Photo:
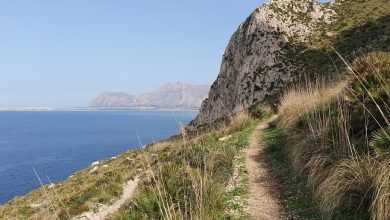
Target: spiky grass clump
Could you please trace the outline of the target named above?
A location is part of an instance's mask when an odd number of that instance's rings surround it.
[[[341,159],[356,156],[356,150],[353,145],[352,145],[348,135],[349,131],[348,119],[345,114],[343,105],[340,102],[339,105],[334,105],[314,111],[303,116],[298,122],[296,129],[288,132],[290,141],[294,143],[287,151],[295,171],[302,175],[306,175],[309,185],[313,190],[317,188],[319,184],[323,182],[328,175],[331,167]]]
[[[371,53],[358,58],[354,61],[350,71],[351,79],[347,86],[348,92],[347,94],[351,105],[353,106],[352,117],[353,134],[357,138],[362,139],[373,136],[373,145],[378,153],[387,151],[390,147],[390,136],[388,132],[388,128],[390,125],[390,59],[390,53]]]
[[[285,130],[291,145],[286,150],[295,171],[306,177],[308,186],[312,189],[321,209],[325,215],[331,218],[340,214],[358,217],[370,215],[372,219],[390,219],[389,201],[390,189],[389,185],[390,175],[388,152],[390,140],[389,136],[390,76],[390,53],[376,53],[366,55],[359,58],[350,66],[351,77],[344,83],[329,87],[320,86],[316,83],[308,85],[306,89],[298,88],[286,93],[281,103],[279,126]]]
[[[306,114],[319,108],[329,106],[330,103],[334,102],[341,93],[344,88],[344,82],[339,82],[336,87],[333,85],[315,84],[305,87],[297,87],[288,91],[281,99],[281,104],[279,108],[279,113],[280,117],[279,121],[279,125],[285,129],[291,128]]]
[[[374,132],[372,136],[373,137],[372,139],[371,146],[373,147],[377,154],[386,154],[388,157],[390,153],[390,126],[387,127]]]
[[[365,214],[367,212],[375,198],[376,191],[375,186],[375,179],[377,175],[378,162],[370,158],[366,158],[357,160],[349,159],[345,160],[332,169],[329,175],[319,186],[316,195],[319,199],[321,208],[329,217],[333,216],[337,212]]]
[[[229,121],[227,128],[230,131],[238,131],[242,130],[253,122],[253,119],[251,115],[248,111],[241,111],[237,113],[236,113],[229,117],[228,121]]]
[[[390,215],[390,168],[389,170],[390,164],[390,158],[386,158],[386,159],[382,161],[379,167],[376,171],[378,174],[375,178],[376,192],[375,199],[373,203],[371,208],[372,212],[372,218],[375,219],[381,220],[382,219],[389,219]]]
[[[165,148],[171,149],[165,158],[160,160],[148,169],[148,176],[143,177],[144,181],[133,199],[126,204],[117,215],[117,219],[212,219],[229,218],[229,200],[228,185],[233,175],[237,156],[246,145],[248,137],[254,126],[254,120],[250,117],[248,113],[240,113],[231,118],[230,125],[225,125],[224,129],[221,129],[203,134],[195,138],[189,140],[185,139],[175,145],[166,145]],[[228,134],[230,138],[223,140],[219,139],[222,137],[227,137]]]
[[[181,166],[171,163],[164,167],[162,171],[162,175],[156,180],[145,182],[142,188],[128,208],[130,215],[142,216],[151,219],[190,219],[215,218],[223,215],[223,209],[226,205],[226,199],[224,193],[224,188],[222,184],[214,180],[209,176],[200,172],[188,166]],[[158,187],[161,192],[156,192]]]
[[[322,184],[318,188],[316,194],[319,199],[322,210],[330,217],[334,215],[338,212],[345,212],[363,215],[370,211],[372,219],[388,219],[390,216],[390,193],[389,195],[390,187],[390,160],[380,161],[374,159],[370,157],[363,157],[356,159],[346,159],[336,166]]]

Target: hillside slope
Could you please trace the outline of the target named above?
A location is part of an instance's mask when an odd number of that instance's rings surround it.
[[[255,174],[267,168],[267,173],[274,173],[280,187],[280,210],[287,219],[362,219],[387,220],[390,216],[390,53],[377,52],[367,53],[375,51],[390,51],[390,0],[347,0],[324,4],[316,3],[310,0],[275,0],[258,8],[239,28],[233,36],[225,53],[220,74],[211,88],[208,99],[203,104],[199,115],[188,128],[196,130],[196,136],[187,136],[185,132],[169,140],[149,145],[143,149],[131,151],[110,160],[97,162],[63,182],[36,190],[27,195],[13,200],[0,208],[0,219],[68,219],[86,212],[91,212],[116,203],[123,193],[123,184],[139,176],[140,182],[134,193],[109,219],[247,219],[258,211],[265,199],[258,187],[251,185],[268,179]],[[271,115],[260,105],[272,105],[278,112],[279,118],[265,130],[260,132],[255,129]],[[118,93],[118,102],[134,102],[135,97]],[[202,132],[199,127],[222,118],[228,118]],[[242,110],[253,107],[256,118]],[[161,94],[171,90],[168,86],[155,94]],[[255,167],[266,162],[270,167]],[[246,160],[244,153],[249,150],[246,156],[253,160]],[[264,146],[259,155],[259,145]],[[145,99],[154,100],[146,95]]]
[[[217,120],[244,109],[247,109],[255,105],[276,105],[281,92],[288,85],[305,77],[316,74],[329,75],[337,72],[341,63],[332,48],[334,48],[345,56],[353,58],[354,54],[378,50],[385,51],[390,51],[390,2],[385,0],[338,0],[333,3],[318,3],[312,0],[274,0],[256,9],[233,35],[223,57],[220,72],[217,79],[212,86],[208,97],[202,104],[198,117],[192,122],[189,129],[212,123]]]

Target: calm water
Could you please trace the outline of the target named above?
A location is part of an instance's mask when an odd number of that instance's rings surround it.
[[[153,139],[158,140],[166,138],[178,132],[178,125],[174,117],[187,124],[194,116],[194,112],[62,112],[0,112],[0,204],[5,203],[17,195],[23,195],[34,189],[41,187],[32,169],[34,167],[42,179],[46,179],[45,174],[54,182],[65,179],[74,173],[89,166],[92,162],[118,155],[130,149],[139,148],[137,133],[141,138],[143,144],[151,143]]]

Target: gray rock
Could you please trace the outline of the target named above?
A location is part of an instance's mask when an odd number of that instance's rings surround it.
[[[118,107],[138,109],[143,109],[174,110],[178,109],[183,110],[198,110],[202,102],[207,96],[209,90],[209,86],[203,85],[196,85],[181,83],[169,83],[153,91],[138,95],[133,95],[125,93],[112,93],[114,92],[103,93],[91,101],[90,107],[99,108],[114,108]]]
[[[232,36],[223,56],[220,72],[217,79],[211,87],[208,98],[202,103],[199,114],[196,119],[192,121],[187,129],[191,129],[205,124],[209,124],[219,119],[257,104],[268,103],[276,95],[288,84],[296,78],[298,74],[297,67],[290,58],[289,45],[293,42],[306,43],[319,23],[328,23],[332,21],[333,11],[326,8],[323,4],[315,2],[311,0],[272,0],[272,1],[259,7],[241,24],[236,32]]]

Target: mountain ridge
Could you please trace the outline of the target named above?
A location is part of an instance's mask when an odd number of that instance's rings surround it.
[[[179,82],[175,83],[168,83],[152,91],[136,95],[122,92],[104,92],[90,102],[89,106],[93,108],[124,108],[150,110],[198,110],[202,101],[207,97],[209,86],[205,85],[197,85]]]

